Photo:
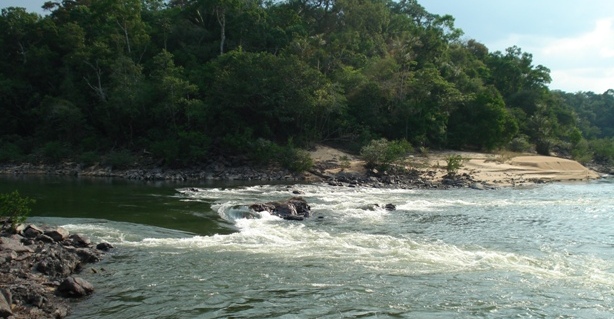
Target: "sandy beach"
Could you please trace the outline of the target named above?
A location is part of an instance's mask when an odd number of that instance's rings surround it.
[[[552,156],[544,156],[529,154],[491,154],[483,153],[447,151],[443,152],[432,152],[425,156],[421,155],[408,156],[404,166],[423,171],[432,171],[434,180],[442,177],[447,174],[446,167],[446,158],[452,155],[460,155],[463,159],[462,165],[457,174],[469,174],[476,180],[501,186],[516,186],[544,182],[583,181],[600,178],[600,174],[585,167],[576,161]],[[357,157],[334,148],[319,145],[310,154],[315,163],[326,163],[339,165],[325,171],[333,175],[341,171],[349,172],[364,173],[364,162]]]
[[[0,166],[0,174],[12,176],[29,175],[81,176],[88,177],[123,178],[131,180],[162,180],[175,181],[208,180],[291,181],[305,181],[310,182],[327,181],[340,182],[339,177],[347,184],[372,186],[376,184],[394,187],[411,187],[438,188],[439,186],[466,187],[483,185],[487,188],[518,186],[549,182],[582,181],[601,178],[600,174],[572,160],[551,156],[541,156],[530,154],[459,152],[455,151],[430,151],[426,154],[416,154],[407,156],[401,165],[406,169],[387,172],[367,172],[364,161],[358,156],[330,147],[319,145],[309,152],[314,164],[313,169],[303,173],[296,173],[274,167],[261,167],[246,165],[235,166],[225,161],[214,162],[202,167],[178,169],[168,169],[157,167],[137,167],[119,170],[97,165],[85,168],[75,163],[64,163],[56,165],[38,165],[28,164]],[[460,155],[463,159],[461,167],[451,181],[446,168],[446,159],[452,155]],[[348,175],[354,176],[347,180]]]

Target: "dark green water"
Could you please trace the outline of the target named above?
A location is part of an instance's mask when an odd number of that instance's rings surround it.
[[[0,192],[6,193],[16,190],[23,196],[27,196],[37,201],[32,207],[31,216],[43,217],[88,218],[142,224],[179,230],[201,235],[219,233],[223,234],[235,231],[234,227],[210,209],[210,204],[205,200],[189,201],[176,199],[176,188],[184,187],[188,184],[169,182],[152,182],[130,181],[119,179],[91,178],[71,178],[39,176],[11,177],[3,176],[0,180]],[[188,186],[215,187],[237,187],[236,183],[213,183],[192,184]]]

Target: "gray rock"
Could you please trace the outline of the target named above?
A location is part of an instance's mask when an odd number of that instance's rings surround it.
[[[75,250],[77,251],[76,252],[82,263],[95,263],[100,261],[100,253],[94,250],[87,248],[79,248]]]
[[[25,231],[26,225],[24,224],[18,224],[15,228],[15,233],[19,234],[23,234],[24,229]]]
[[[89,247],[91,244],[91,240],[86,236],[82,234],[73,234],[68,237],[72,240],[72,242],[73,246],[78,247]]]
[[[13,315],[12,308],[11,309],[12,299],[12,295],[9,289],[1,289],[0,292],[0,318],[7,318]]]
[[[36,240],[41,241],[47,243],[52,243],[56,241],[51,237],[44,234],[42,234],[38,236],[37,235]]]
[[[25,253],[30,253],[34,252],[32,248],[23,245],[19,240],[7,237],[6,237],[2,239],[2,243],[0,245],[0,250],[14,251],[15,252],[20,253],[27,252]]]
[[[81,278],[72,276],[67,278],[58,286],[57,291],[62,295],[68,297],[76,298],[83,297],[89,295],[93,293],[94,289],[93,285]]]
[[[62,247],[49,247],[47,251],[43,254],[38,255],[37,262],[35,266],[36,270],[55,279],[63,278],[75,272],[80,266],[80,258]]]
[[[44,233],[44,230],[34,225],[28,225],[23,232],[23,235],[28,238],[35,238]]]
[[[44,232],[44,234],[50,237],[55,241],[60,242],[68,238],[69,234],[69,232],[65,229],[61,227],[56,227],[58,228],[48,230]]]
[[[476,183],[473,183],[469,186],[473,189],[480,190],[485,190],[485,188],[483,184],[475,182]]]

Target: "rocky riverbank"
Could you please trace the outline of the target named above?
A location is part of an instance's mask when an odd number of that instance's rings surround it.
[[[98,166],[86,167],[73,163],[65,163],[54,165],[38,165],[28,164],[0,166],[0,174],[11,176],[36,175],[117,178],[130,180],[192,182],[212,181],[293,182],[324,182],[335,186],[419,189],[443,189],[465,187],[480,189],[489,189],[499,187],[511,187],[558,181],[578,181],[596,179],[610,172],[603,169],[598,173],[572,160],[549,156],[537,156],[530,154],[522,154],[508,157],[497,154],[454,152],[442,152],[408,158],[404,166],[395,166],[385,171],[366,169],[363,161],[356,157],[333,148],[319,146],[310,152],[314,165],[308,172],[296,173],[276,167],[255,167],[224,158],[218,158],[200,167],[173,169],[161,167],[143,167],[127,169],[116,169]],[[463,156],[463,166],[451,175],[442,165],[451,154]]]
[[[456,187],[494,188],[497,184],[478,181],[468,173],[460,174],[449,174],[445,176],[440,176],[433,170],[422,170],[398,168],[383,172],[375,170],[357,170],[345,169],[340,163],[330,162],[316,162],[312,169],[304,173],[293,173],[289,171],[277,168],[257,168],[246,166],[232,167],[221,165],[211,167],[180,169],[149,168],[120,170],[94,167],[90,168],[84,168],[69,163],[60,165],[34,165],[28,164],[0,167],[0,174],[11,176],[35,175],[89,177],[116,178],[143,181],[177,181],[181,182],[218,181],[304,182],[323,182],[335,186],[389,188],[418,189],[444,189]]]
[[[97,177],[108,178],[119,178],[131,180],[154,181],[229,181],[237,180],[248,181],[297,181],[306,179],[303,174],[292,173],[288,170],[266,167],[253,167],[245,165],[232,166],[224,161],[201,167],[174,169],[159,167],[148,167],[128,169],[114,169],[110,167],[102,167],[98,166],[84,167],[78,164],[68,163],[53,165],[36,165],[27,163],[18,165],[0,165],[0,174],[10,176],[33,175]]]
[[[98,262],[106,251],[113,247],[107,243],[100,243],[95,245],[86,237],[80,234],[72,234],[60,227],[42,227],[34,225],[20,225],[13,231],[6,221],[0,221],[4,225],[0,231],[0,318],[30,319],[35,318],[65,318],[70,311],[70,299],[85,297],[93,293],[94,288],[89,282],[77,276],[84,269],[86,264]]]

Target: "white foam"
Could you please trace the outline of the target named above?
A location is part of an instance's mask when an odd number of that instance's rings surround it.
[[[241,232],[228,235],[220,235],[179,239],[149,239],[142,242],[147,245],[168,245],[186,248],[201,248],[239,251],[291,258],[315,258],[323,260],[329,259],[393,273],[408,275],[420,273],[495,270],[506,271],[555,280],[574,280],[585,284],[614,285],[613,263],[581,256],[572,257],[556,252],[544,252],[544,256],[537,257],[476,247],[468,248],[438,241],[430,242],[420,239],[373,234],[359,231],[363,226],[369,229],[381,222],[391,222],[386,218],[404,211],[435,212],[453,209],[523,207],[546,207],[554,205],[589,205],[591,200],[556,196],[548,197],[531,190],[526,191],[504,190],[510,196],[488,196],[463,198],[457,195],[447,197],[419,191],[337,187],[322,185],[304,185],[296,186],[311,205],[314,214],[322,214],[342,225],[352,225],[356,231],[347,231],[347,227],[316,227],[317,224],[287,222],[265,213],[256,215],[246,207],[250,203],[284,199],[292,196],[287,186],[256,186],[233,189],[204,189],[185,195],[211,200],[221,217],[234,223]],[[396,213],[372,206],[377,203],[381,206],[390,203],[397,205]]]

